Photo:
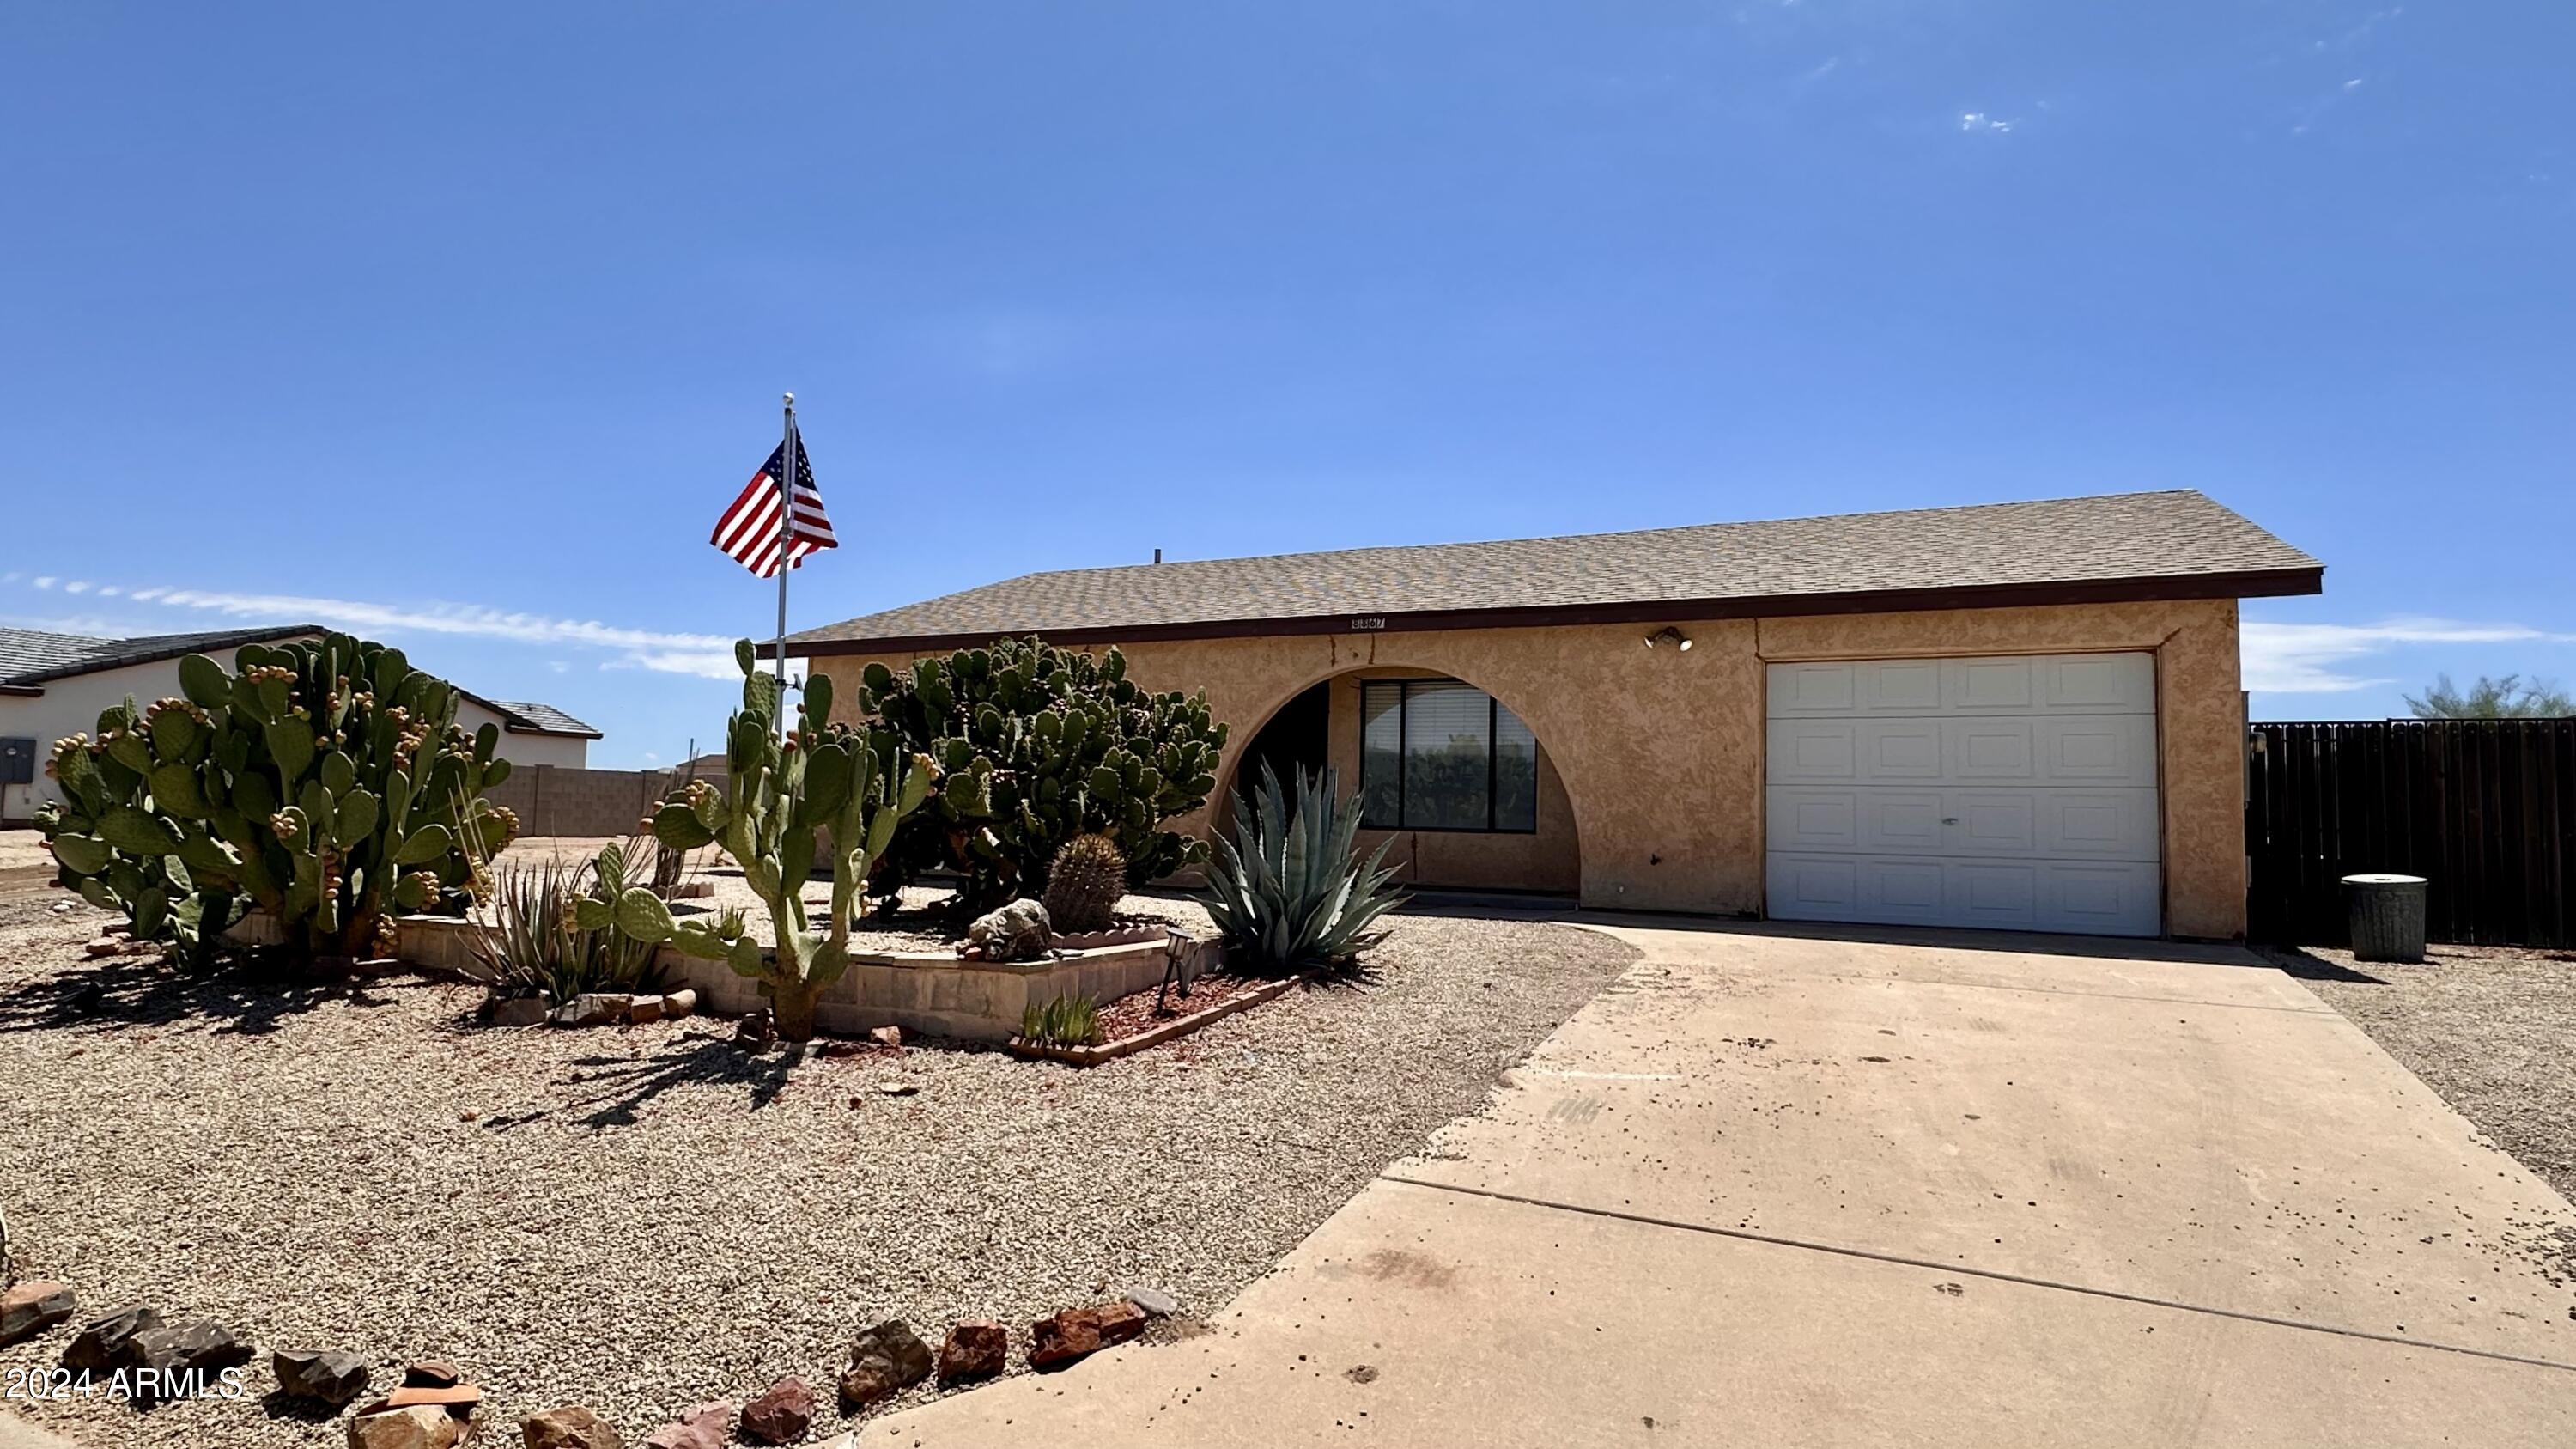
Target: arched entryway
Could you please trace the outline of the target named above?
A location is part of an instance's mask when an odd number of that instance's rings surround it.
[[[1571,799],[1543,743],[1516,710],[1469,682],[1419,668],[1371,667],[1343,671],[1290,694],[1253,732],[1220,782],[1215,819],[1230,828],[1232,791],[1258,780],[1265,762],[1287,781],[1297,767],[1332,770],[1341,796],[1362,810],[1364,848],[1391,841],[1388,858],[1406,884],[1435,888],[1573,896],[1581,886],[1580,847]]]

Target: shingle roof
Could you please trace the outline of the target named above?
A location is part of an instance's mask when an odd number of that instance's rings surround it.
[[[0,628],[0,684],[25,685],[248,644],[324,633],[320,627],[312,625],[273,626],[115,639]]]
[[[559,709],[543,703],[493,700],[486,702],[510,720],[509,728],[521,732],[573,736],[592,739],[603,738],[602,732]]]
[[[88,673],[175,658],[192,653],[221,651],[256,642],[270,642],[328,632],[316,625],[288,625],[114,639],[0,627],[0,686],[31,686]],[[602,739],[602,732],[557,708],[541,703],[490,700],[462,691],[503,716],[507,728],[519,732]]]
[[[90,637],[13,628],[0,628],[0,683],[13,682],[22,675],[53,668],[86,655],[113,641]]]
[[[2322,564],[2194,490],[1699,526],[1524,540],[1397,547],[1036,573],[807,631],[789,639],[815,653],[940,646],[1031,632],[1075,640],[1176,634],[1256,634],[1384,616],[1386,629],[1544,623],[1553,618],[1669,618],[2036,601],[2049,597],[2230,597],[2319,591]]]

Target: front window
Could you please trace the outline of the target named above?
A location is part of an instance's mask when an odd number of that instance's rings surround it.
[[[1483,692],[1452,679],[1363,681],[1361,787],[1362,823],[1372,828],[1532,833],[1536,828],[1537,754],[1534,737],[1516,715]]]

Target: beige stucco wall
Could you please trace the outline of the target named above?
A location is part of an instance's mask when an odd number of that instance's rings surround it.
[[[1306,687],[1360,670],[1420,670],[1459,678],[1493,694],[1527,722],[1552,761],[1579,854],[1579,896],[1587,906],[1759,915],[1763,892],[1762,751],[1766,663],[1839,658],[2147,650],[2157,656],[2167,930],[2180,936],[2225,938],[2243,934],[2245,889],[2241,807],[2243,714],[2234,600],[2197,600],[1683,622],[1692,650],[1641,648],[1650,626],[1632,624],[1143,642],[1123,645],[1133,677],[1151,689],[1206,690],[1216,716],[1232,725],[1221,791],[1247,743],[1272,713]],[[814,662],[851,701],[864,657],[827,656]]]

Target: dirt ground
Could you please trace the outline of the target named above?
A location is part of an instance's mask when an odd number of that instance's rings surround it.
[[[0,897],[42,889],[55,873],[52,858],[39,834],[31,829],[0,830]]]
[[[2571,1200],[2576,1200],[2576,951],[2436,945],[2422,964],[2359,963],[2347,952],[2334,948],[2266,949],[2266,954],[2354,1022],[2493,1140]]]

